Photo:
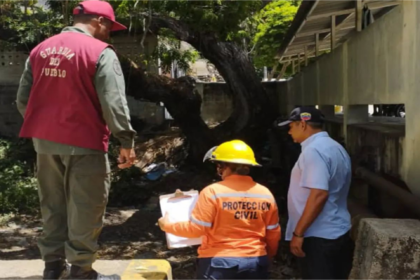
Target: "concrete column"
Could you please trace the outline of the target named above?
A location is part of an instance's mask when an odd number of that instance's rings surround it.
[[[420,197],[420,148],[420,124],[419,126],[420,110],[419,106],[420,98],[420,81],[418,74],[420,70],[420,66],[418,62],[420,55],[419,46],[420,48],[420,2],[416,1],[402,1],[403,5],[403,13],[405,26],[402,31],[403,38],[408,38],[401,43],[405,50],[402,53],[401,61],[404,61],[404,81],[406,81],[406,87],[405,108],[406,112],[405,125],[405,135],[403,155],[403,177],[411,191],[416,195]]]
[[[287,87],[287,96],[285,109],[286,111],[285,116],[289,115],[292,110],[294,109],[296,104],[295,99],[296,99],[295,94],[295,90],[293,84],[293,79],[292,81],[288,81],[286,85]]]
[[[346,147],[347,145],[348,147],[347,138],[347,126],[353,124],[361,123],[365,123],[368,122],[368,105],[344,105],[343,108],[344,117],[343,122],[343,134],[345,138]]]
[[[290,107],[288,106],[290,103],[290,99],[289,94],[290,90],[289,83],[287,82],[280,82],[282,83],[277,83],[276,89],[276,93],[277,91],[279,95],[279,105],[278,103],[279,110],[279,114],[284,116],[289,114],[290,112]]]

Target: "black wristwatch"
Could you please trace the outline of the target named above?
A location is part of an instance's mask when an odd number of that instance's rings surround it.
[[[293,231],[293,236],[300,238],[303,238],[305,236],[303,235],[298,235],[294,232]]]

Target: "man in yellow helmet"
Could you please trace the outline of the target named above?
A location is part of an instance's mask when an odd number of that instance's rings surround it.
[[[217,163],[217,171],[223,180],[202,189],[189,222],[169,223],[167,215],[159,220],[159,225],[163,231],[179,236],[190,238],[202,237],[202,243],[198,250],[198,256],[197,279],[268,279],[268,270],[270,259],[276,255],[280,236],[280,231],[278,211],[275,200],[271,192],[265,187],[255,182],[248,176],[251,166],[260,166],[256,161],[252,149],[242,141],[234,140],[213,148],[204,156],[204,161],[208,159]]]

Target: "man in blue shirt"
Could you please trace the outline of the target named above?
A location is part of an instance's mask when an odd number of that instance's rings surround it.
[[[351,269],[353,250],[353,244],[350,238],[351,218],[347,208],[347,199],[351,178],[351,164],[349,156],[344,148],[330,137],[322,128],[325,118],[319,110],[309,107],[299,107],[292,111],[287,121],[278,124],[278,126],[289,126],[289,133],[295,142],[301,144],[302,151],[292,171],[288,195],[288,210],[289,218],[286,233],[286,240],[290,241],[290,248],[292,253],[300,259],[302,279],[347,279]]]

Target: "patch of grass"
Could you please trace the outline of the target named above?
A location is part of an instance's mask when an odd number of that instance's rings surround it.
[[[36,154],[31,140],[21,139],[10,139],[0,138],[0,216],[8,213],[31,214],[39,213],[39,200],[37,190],[37,179],[35,178],[36,160]],[[115,138],[111,137],[109,152],[109,156],[112,172],[111,190],[108,205],[113,206],[138,206],[145,202],[153,193],[152,185],[154,184],[141,182],[140,179],[142,176],[140,169],[133,167],[128,169],[120,170],[117,166],[117,160],[119,152],[119,143]]]
[[[33,213],[38,211],[39,205],[37,190],[37,181],[34,175],[34,171],[35,153],[33,149],[31,141],[21,139],[19,140],[0,139],[0,213]]]

